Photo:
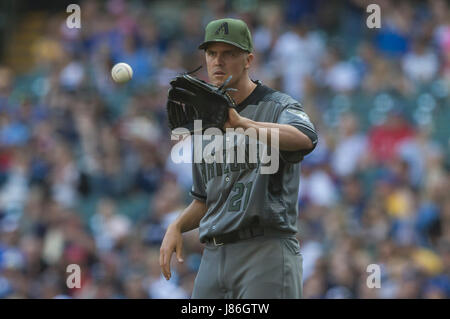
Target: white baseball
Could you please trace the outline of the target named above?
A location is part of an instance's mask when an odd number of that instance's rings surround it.
[[[114,65],[111,71],[111,75],[113,79],[116,83],[124,83],[128,81],[132,78],[133,74],[133,71],[131,67],[126,63],[116,63],[118,64]]]

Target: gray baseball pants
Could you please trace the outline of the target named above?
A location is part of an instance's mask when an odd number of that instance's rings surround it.
[[[218,246],[210,243],[205,245],[199,270],[195,280],[192,299],[297,299],[302,297],[302,258],[298,241],[293,234],[282,238],[267,236],[256,237]]]

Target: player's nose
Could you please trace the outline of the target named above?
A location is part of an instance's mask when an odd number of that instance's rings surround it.
[[[222,55],[221,54],[217,54],[215,58],[214,57],[214,62],[213,62],[215,66],[223,66],[224,64],[224,59]]]

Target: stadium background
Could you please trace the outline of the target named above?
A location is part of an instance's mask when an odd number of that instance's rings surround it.
[[[367,29],[366,1],[261,1],[168,1],[65,1],[31,2],[6,0],[0,6],[0,298],[189,298],[202,251],[195,231],[185,234],[185,264],[173,264],[175,273],[168,283],[160,276],[159,247],[165,228],[190,200],[188,193],[191,185],[190,164],[174,165],[170,158],[171,141],[166,123],[165,100],[170,77],[203,64],[202,53],[195,48],[202,41],[204,26],[213,18],[236,17],[246,20],[252,31],[256,56],[251,76],[300,100],[318,129],[320,145],[302,163],[299,226],[299,237],[304,257],[304,298],[448,298],[450,294],[450,150],[450,8],[446,1],[373,1],[381,6],[382,29]],[[109,69],[118,62],[128,62],[134,69],[134,79],[124,86],[112,83]],[[67,29],[65,8],[71,3],[81,4],[81,29]],[[82,270],[82,288],[66,288],[66,265],[78,263]],[[366,284],[368,264],[381,266],[381,288],[369,289]],[[205,78],[204,68],[198,75]]]

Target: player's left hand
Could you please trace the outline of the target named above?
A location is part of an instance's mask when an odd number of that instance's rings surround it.
[[[231,128],[236,128],[244,126],[242,125],[245,120],[245,118],[239,115],[239,113],[233,108],[229,108],[228,113],[228,119],[224,125],[224,129]]]

